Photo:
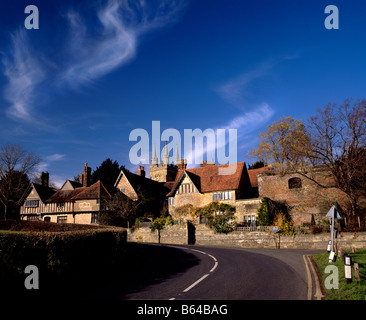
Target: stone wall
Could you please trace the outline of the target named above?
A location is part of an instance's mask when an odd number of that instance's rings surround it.
[[[280,248],[297,249],[315,249],[326,250],[330,237],[330,233],[298,235],[292,236],[280,236],[277,234],[275,239],[275,233],[270,231],[268,232],[245,232],[235,231],[228,234],[219,234],[215,233],[205,225],[200,225],[196,227],[196,233],[195,237],[197,245],[205,245],[250,248],[276,248],[276,240]],[[341,233],[335,240],[338,246],[346,250],[350,250],[352,247],[359,248],[366,248],[366,232],[360,233]]]
[[[195,245],[217,246],[249,248],[276,248],[275,236],[273,232],[258,232],[260,231],[245,232],[235,231],[228,234],[218,234],[205,225],[195,225]],[[276,236],[277,244],[280,248],[297,249],[313,249],[326,250],[330,237],[330,233],[322,233],[313,235],[309,234],[305,235],[285,236]],[[187,225],[183,224],[166,227],[161,233],[160,243],[171,244],[188,244],[188,232]],[[366,232],[360,233],[341,233],[336,240],[338,247],[342,247],[345,250],[350,250],[353,246],[357,249],[366,248]],[[143,242],[158,243],[158,231],[151,232],[150,228],[137,228],[134,232],[128,231],[128,241],[137,242]]]
[[[188,244],[188,231],[187,224],[182,224],[178,225],[168,226],[160,231],[160,243],[179,244]],[[133,231],[130,229],[128,229],[127,240],[133,242],[142,242],[159,243],[159,234],[157,230],[152,232],[150,228],[146,227],[141,227],[143,228],[138,228]]]

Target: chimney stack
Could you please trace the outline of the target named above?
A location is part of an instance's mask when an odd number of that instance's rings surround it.
[[[145,178],[146,173],[143,166],[139,165],[139,167],[137,171],[137,175],[138,175]]]
[[[79,174],[79,182],[82,186],[83,184],[83,174]]]
[[[211,162],[209,162],[206,160],[201,162],[200,167],[214,166],[215,164],[214,160],[212,159],[211,158]]]
[[[187,165],[185,161],[185,159],[181,159],[181,162],[179,166],[179,169],[184,170],[186,169]]]
[[[84,167],[83,182],[83,187],[87,187],[90,186],[90,180],[91,172],[91,168],[87,166],[87,164],[86,162]]]
[[[47,172],[42,172],[41,175],[40,180],[41,178],[41,185],[47,187],[49,186],[49,173]]]

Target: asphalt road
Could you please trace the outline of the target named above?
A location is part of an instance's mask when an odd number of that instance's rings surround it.
[[[306,255],[320,252],[315,250],[257,249],[226,248],[220,247],[165,245],[129,243],[130,249],[134,256],[134,263],[131,268],[123,271],[124,277],[109,284],[105,289],[90,293],[91,297],[104,299],[131,300],[226,300],[302,300],[313,299],[317,289],[314,273],[306,260]]]

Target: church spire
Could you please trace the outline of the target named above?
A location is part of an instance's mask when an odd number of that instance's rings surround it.
[[[169,163],[169,155],[167,147],[167,142],[165,142],[164,150],[163,159],[163,163],[166,165],[170,164]]]
[[[178,143],[176,146],[175,158],[174,159],[174,163],[177,167],[180,163],[180,161],[178,149]]]
[[[158,159],[156,155],[156,148],[154,143],[153,148],[153,154],[151,160],[151,165],[158,165]]]

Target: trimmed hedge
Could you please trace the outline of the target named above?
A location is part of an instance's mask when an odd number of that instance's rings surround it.
[[[61,232],[36,232],[14,233],[0,233],[0,279],[1,287],[17,293],[24,291],[24,281],[27,275],[23,272],[27,265],[36,265],[39,271],[40,292],[47,295],[48,292],[60,292],[64,290],[77,290],[81,287],[93,286],[95,282],[112,272],[123,263],[125,255],[127,234],[125,229],[119,228],[95,228],[88,230]]]
[[[32,231],[39,232],[37,231],[58,232],[82,230],[98,229],[103,228],[103,226],[95,225],[74,224],[68,223],[58,223],[42,221],[13,220],[0,220],[0,230],[21,231]]]

